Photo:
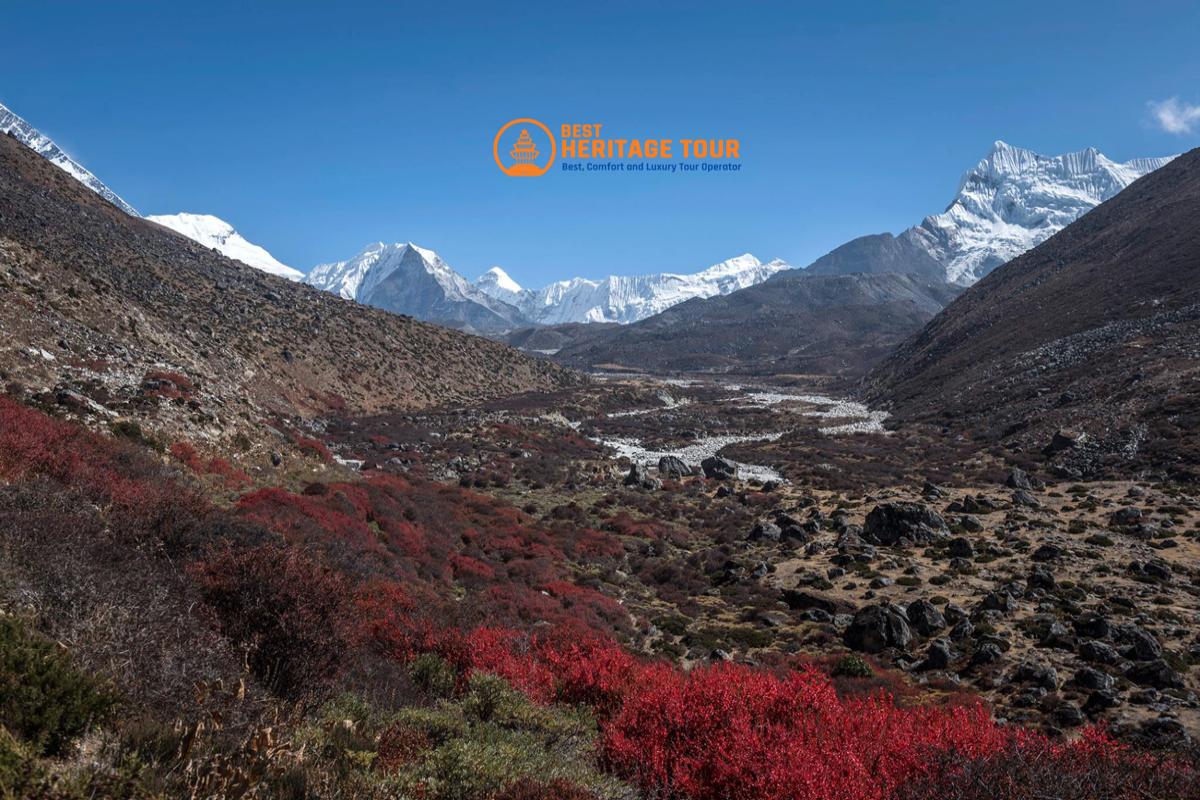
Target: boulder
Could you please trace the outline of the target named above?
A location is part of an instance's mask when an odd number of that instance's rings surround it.
[[[738,478],[738,466],[733,462],[718,456],[711,456],[701,461],[701,468],[706,478],[717,480],[731,480]]]
[[[758,542],[779,542],[781,538],[782,534],[780,527],[770,522],[759,522],[754,525],[747,537],[747,541]]]
[[[905,611],[891,603],[866,606],[857,612],[844,636],[845,643],[853,649],[876,654],[889,647],[905,649],[912,640],[912,633]]]
[[[1135,684],[1152,687],[1158,689],[1183,688],[1185,684],[1182,676],[1177,672],[1164,660],[1160,658],[1150,661],[1140,662],[1133,665],[1126,671],[1125,677]]]
[[[906,609],[906,615],[911,625],[920,635],[928,637],[943,630],[946,626],[946,620],[942,613],[928,600],[921,599],[909,604]]]
[[[1034,487],[1027,473],[1019,467],[1014,467],[1010,472],[1006,480],[1006,486],[1013,489],[1027,490],[1032,490]]]
[[[660,476],[671,479],[676,480],[693,475],[695,471],[681,459],[675,456],[667,455],[660,458],[658,465],[658,469]]]
[[[1048,456],[1051,456],[1064,451],[1074,449],[1087,441],[1087,435],[1085,432],[1068,429],[1060,429],[1053,436],[1050,443],[1043,449],[1043,453]]]
[[[947,524],[940,514],[924,504],[909,502],[891,502],[878,505],[868,514],[863,527],[863,535],[866,540],[889,546],[904,544],[923,544],[949,536]]]
[[[661,481],[650,476],[645,466],[636,462],[630,469],[623,482],[625,486],[635,487],[654,490],[661,488]]]

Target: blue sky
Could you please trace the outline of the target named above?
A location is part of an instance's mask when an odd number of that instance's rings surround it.
[[[0,27],[5,41],[0,100],[58,142],[143,213],[213,212],[296,268],[351,256],[369,241],[413,241],[436,250],[469,278],[498,263],[526,286],[575,275],[695,270],[746,251],[802,265],[855,235],[902,229],[947,205],[961,176],[998,138],[1049,154],[1095,146],[1116,160],[1178,152],[1199,145],[1200,63],[1200,3],[856,3],[552,2],[486,3],[73,3],[0,1]],[[605,124],[612,133],[683,138],[694,133],[740,138],[744,168],[738,174],[672,176],[566,175],[518,179],[502,176],[491,159],[491,139],[501,124],[517,116]],[[1147,103],[1177,98],[1170,133],[1155,121]]]

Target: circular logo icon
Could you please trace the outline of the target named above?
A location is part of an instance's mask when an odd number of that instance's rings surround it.
[[[509,122],[500,129],[494,140],[493,151],[496,163],[505,174],[516,177],[540,176],[546,173],[554,162],[556,154],[556,142],[548,127],[535,119],[519,118]]]

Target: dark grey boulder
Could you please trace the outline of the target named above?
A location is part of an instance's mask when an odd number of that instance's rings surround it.
[[[624,480],[624,485],[627,486],[648,489],[652,490],[661,488],[661,481],[650,476],[645,466],[636,462],[630,469]]]
[[[949,532],[946,522],[938,512],[924,504],[908,502],[890,502],[878,505],[868,514],[863,527],[863,539],[889,546],[904,544],[923,544],[947,537]]]
[[[929,600],[921,599],[909,604],[906,609],[906,615],[911,625],[920,635],[928,637],[942,631],[946,626],[946,618]]]
[[[844,636],[846,644],[853,649],[876,654],[889,647],[905,649],[912,639],[912,632],[903,609],[891,604],[865,606],[856,613]]]
[[[701,468],[706,478],[718,480],[731,480],[738,478],[738,466],[733,462],[718,456],[711,456],[701,461]]]
[[[690,476],[694,474],[694,470],[681,459],[675,456],[669,455],[660,458],[658,465],[659,474],[663,477],[675,480]]]

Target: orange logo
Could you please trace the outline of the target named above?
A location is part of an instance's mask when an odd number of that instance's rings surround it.
[[[535,119],[521,118],[510,121],[502,127],[495,137],[493,151],[496,163],[505,174],[516,177],[541,176],[549,170],[557,154],[556,142],[548,127]]]

